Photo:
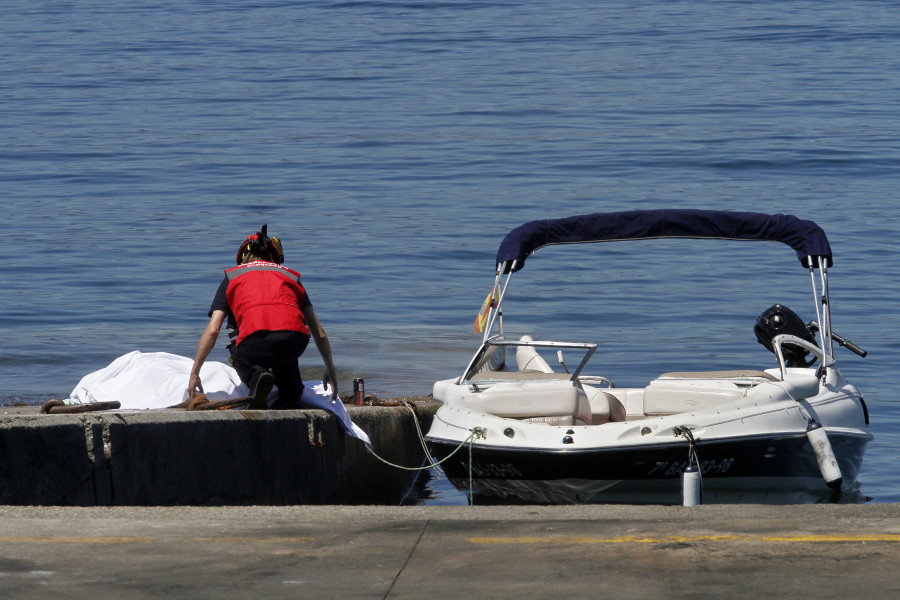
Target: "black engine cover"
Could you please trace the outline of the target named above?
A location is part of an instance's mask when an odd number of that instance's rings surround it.
[[[754,326],[754,332],[759,342],[774,353],[774,348],[772,340],[775,336],[784,334],[792,335],[816,345],[816,340],[809,328],[797,314],[787,307],[780,304],[774,304],[758,317]],[[784,345],[783,350],[788,367],[809,367],[815,360],[815,356],[811,361],[806,360],[808,351],[800,347],[792,345]]]

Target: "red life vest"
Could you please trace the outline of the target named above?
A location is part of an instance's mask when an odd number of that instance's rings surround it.
[[[265,261],[255,261],[225,270],[229,282],[226,292],[227,301],[237,321],[238,335],[236,342],[238,346],[246,336],[257,331],[295,331],[308,335],[310,333],[300,308],[306,298],[306,291],[299,282],[299,273],[277,264]]]

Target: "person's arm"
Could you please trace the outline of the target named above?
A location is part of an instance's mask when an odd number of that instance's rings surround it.
[[[204,393],[200,377],[200,370],[203,364],[215,346],[219,332],[226,317],[226,312],[221,310],[214,310],[211,314],[210,319],[200,339],[190,376],[188,386],[189,397],[193,397],[197,393]]]
[[[325,374],[323,376],[323,383],[327,390],[330,386],[333,399],[337,399],[338,395],[337,380],[337,373],[333,361],[331,346],[324,329],[316,314],[312,304],[307,303],[300,307],[303,314],[308,328],[309,328],[318,351],[322,358],[326,368]]]

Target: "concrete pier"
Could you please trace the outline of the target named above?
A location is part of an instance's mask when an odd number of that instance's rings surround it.
[[[0,505],[108,506],[346,504],[398,504],[415,479],[417,473],[389,467],[371,455],[361,441],[346,434],[334,416],[321,410],[274,411],[234,410],[189,412],[181,410],[114,411],[74,414],[40,414],[37,407],[17,408],[0,408]],[[425,457],[414,422],[417,417],[426,431],[437,404],[419,401],[413,410],[405,406],[347,407],[353,421],[368,434],[377,453],[387,461],[408,467],[422,466]]]
[[[900,509],[899,505],[710,506],[688,507],[583,505],[579,506],[465,506],[53,507],[0,507],[0,595],[6,600],[57,597],[75,600],[177,598],[221,600],[227,598],[403,599],[582,598],[669,600],[706,598],[835,600],[900,597],[896,569],[900,561]]]

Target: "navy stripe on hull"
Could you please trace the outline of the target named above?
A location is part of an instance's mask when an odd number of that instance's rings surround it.
[[[687,465],[688,447],[686,441],[626,449],[601,449],[541,450],[522,448],[500,448],[474,444],[471,471],[474,491],[484,497],[502,501],[550,503],[613,501],[630,501],[619,496],[625,492],[652,497],[661,490],[680,494],[681,475]],[[823,480],[814,453],[804,433],[788,435],[708,441],[698,440],[695,447],[703,479],[703,491],[728,490],[829,491]],[[856,481],[869,436],[830,433],[829,438],[846,484]],[[459,490],[468,490],[470,469],[468,449],[463,449],[441,466]],[[429,438],[428,442],[436,459],[444,458],[460,443]],[[670,501],[679,502],[678,495]]]

